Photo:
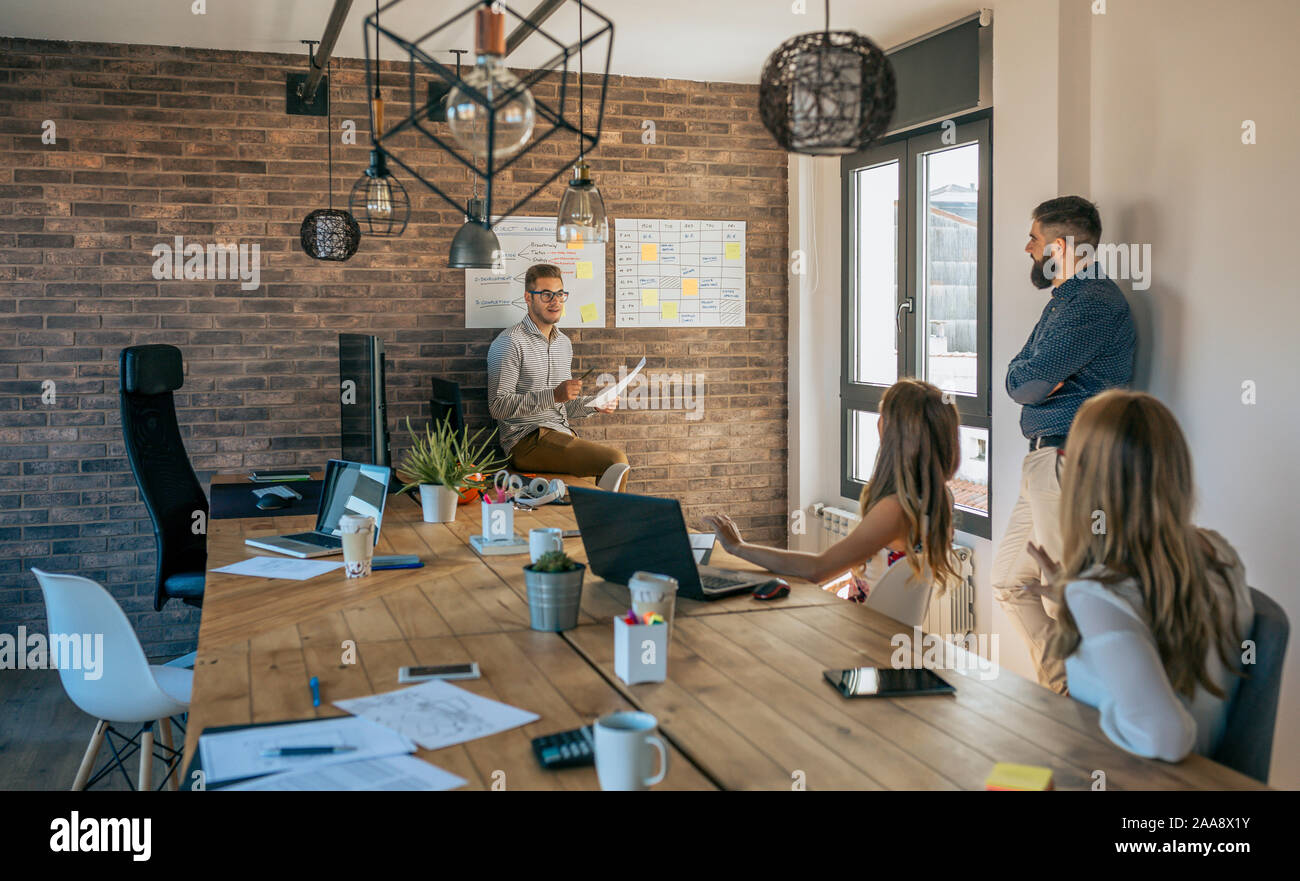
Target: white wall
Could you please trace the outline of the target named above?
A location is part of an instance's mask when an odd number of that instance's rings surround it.
[[[1028,654],[991,597],[988,569],[1015,495],[1025,446],[1018,428],[1019,408],[1002,392],[1007,361],[1021,348],[1045,300],[1028,282],[1028,259],[1023,252],[1032,206],[1057,194],[1078,193],[1099,203],[1107,241],[1152,245],[1154,267],[1150,289],[1136,291],[1123,281],[1141,332],[1138,382],[1170,405],[1184,426],[1197,466],[1200,523],[1223,532],[1243,555],[1251,583],[1281,602],[1293,622],[1300,622],[1300,584],[1292,576],[1300,479],[1300,372],[1294,362],[1300,317],[1300,283],[1285,261],[1292,252],[1300,183],[1295,164],[1300,133],[1295,91],[1300,65],[1291,42],[1300,29],[1300,5],[1290,0],[1246,0],[1229,9],[1211,0],[1148,0],[1108,4],[1105,15],[1092,15],[1089,0],[1005,0],[995,5],[993,87],[993,384],[992,499],[994,543],[959,535],[976,550],[977,612],[980,629],[1000,633],[1001,664],[1029,676]],[[811,218],[817,218],[815,252],[824,273],[814,291],[805,279],[792,294],[791,373],[800,403],[791,407],[791,505],[839,501],[839,173],[835,160],[793,159],[791,170],[791,248],[811,247]],[[1272,785],[1300,789],[1300,649],[1289,653],[1273,760]],[[1241,144],[1241,123],[1248,118],[1258,123],[1258,144]],[[1258,404],[1242,404],[1242,382],[1256,382]]]

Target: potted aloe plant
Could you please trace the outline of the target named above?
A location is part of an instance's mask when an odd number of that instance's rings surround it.
[[[531,629],[545,631],[561,631],[577,627],[585,565],[572,560],[561,550],[545,552],[533,564],[523,566],[530,612]]]
[[[492,455],[490,445],[496,433],[495,429],[480,443],[483,428],[470,435],[467,426],[459,433],[451,429],[449,413],[442,421],[428,425],[422,435],[415,432],[407,418],[407,427],[413,442],[398,469],[406,483],[403,492],[419,486],[424,522],[448,522],[454,520],[460,491],[466,487],[483,488],[487,475],[505,464],[505,460]]]

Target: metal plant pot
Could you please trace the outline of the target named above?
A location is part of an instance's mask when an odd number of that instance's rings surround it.
[[[533,630],[555,632],[571,629],[577,627],[585,566],[579,563],[576,569],[563,572],[536,572],[530,565],[523,567],[525,577],[530,615],[530,625]]]

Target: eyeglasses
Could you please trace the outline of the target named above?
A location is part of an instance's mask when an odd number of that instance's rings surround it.
[[[542,302],[549,303],[558,298],[559,302],[565,302],[569,296],[569,292],[562,290],[558,291],[536,290],[530,290],[526,292],[541,298]]]

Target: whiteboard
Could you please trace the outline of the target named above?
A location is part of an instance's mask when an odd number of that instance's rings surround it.
[[[588,243],[578,247],[555,241],[556,217],[512,217],[499,218],[493,229],[501,245],[501,262],[493,269],[465,269],[466,328],[503,328],[519,323],[527,313],[524,295],[524,277],[529,266],[538,263],[552,263],[560,268],[564,289],[570,293],[559,327],[566,328],[605,327],[605,243]]]
[[[746,316],[745,221],[618,219],[615,223],[616,283],[615,287],[616,327],[745,326]]]

